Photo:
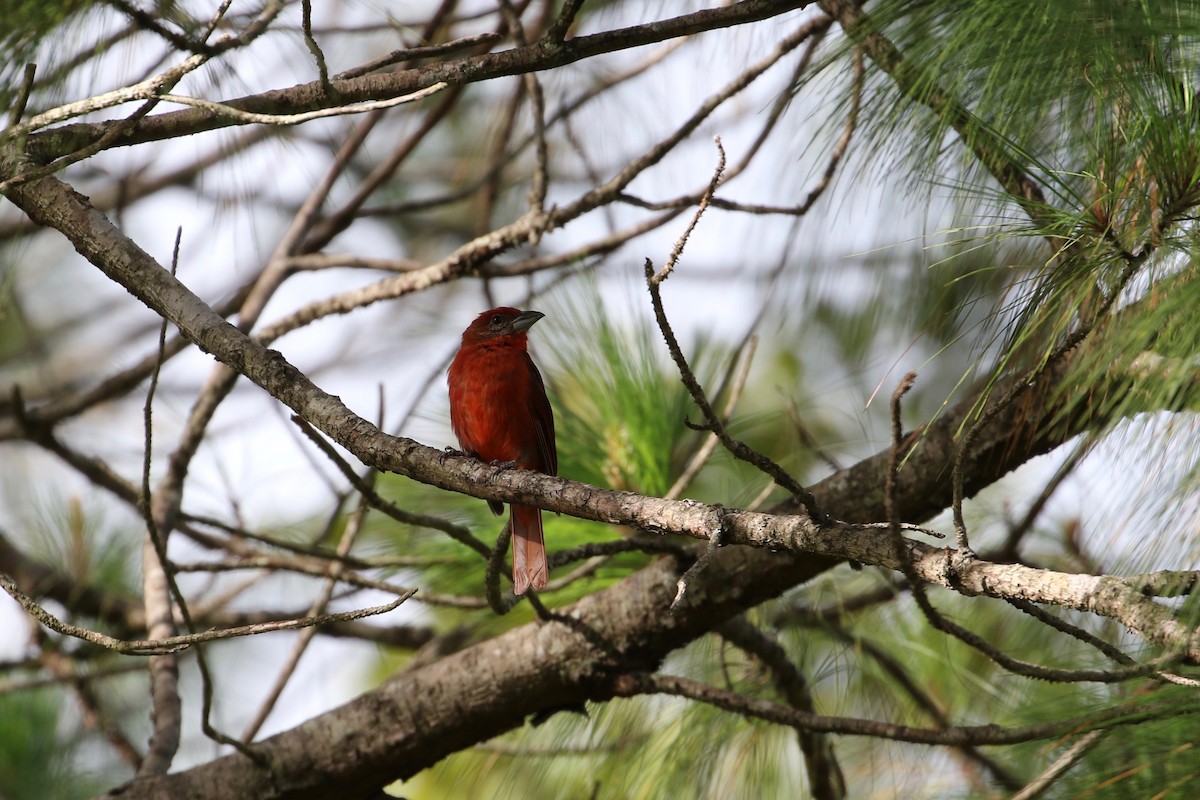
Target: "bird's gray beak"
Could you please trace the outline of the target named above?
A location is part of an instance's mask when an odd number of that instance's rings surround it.
[[[545,316],[543,313],[532,310],[523,312],[512,320],[512,326],[515,331],[522,332],[526,331]]]

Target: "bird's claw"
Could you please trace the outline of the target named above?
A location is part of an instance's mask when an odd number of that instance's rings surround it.
[[[963,546],[958,549],[950,551],[947,566],[948,577],[955,581],[962,576],[976,559],[978,558],[975,552],[968,546]]]

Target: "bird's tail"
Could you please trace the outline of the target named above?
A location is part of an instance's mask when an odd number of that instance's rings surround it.
[[[514,591],[515,595],[521,595],[531,586],[536,590],[544,589],[548,578],[548,568],[544,544],[541,509],[529,506],[511,505],[513,571]]]

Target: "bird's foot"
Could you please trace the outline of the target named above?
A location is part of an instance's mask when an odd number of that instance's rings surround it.
[[[978,558],[975,552],[968,546],[964,545],[958,549],[947,549],[947,558],[945,562],[945,570],[944,574],[947,581],[952,587],[960,584],[962,576],[966,573],[974,561]]]

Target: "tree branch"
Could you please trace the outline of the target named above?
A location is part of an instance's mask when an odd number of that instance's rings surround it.
[[[330,81],[338,104],[359,103],[407,95],[441,82],[457,85],[555,68],[601,54],[629,49],[702,32],[756,22],[809,6],[815,0],[747,0],[645,24],[559,41],[543,38],[528,46],[425,65],[401,71]],[[125,146],[183,136],[238,124],[238,120],[203,109],[162,114],[138,121],[111,142],[109,146]],[[331,102],[319,80],[282,89],[226,101],[222,104],[244,112],[280,115],[305,113],[327,107]],[[29,151],[36,161],[47,161],[98,141],[111,127],[113,123],[100,123],[67,125],[28,137]]]

